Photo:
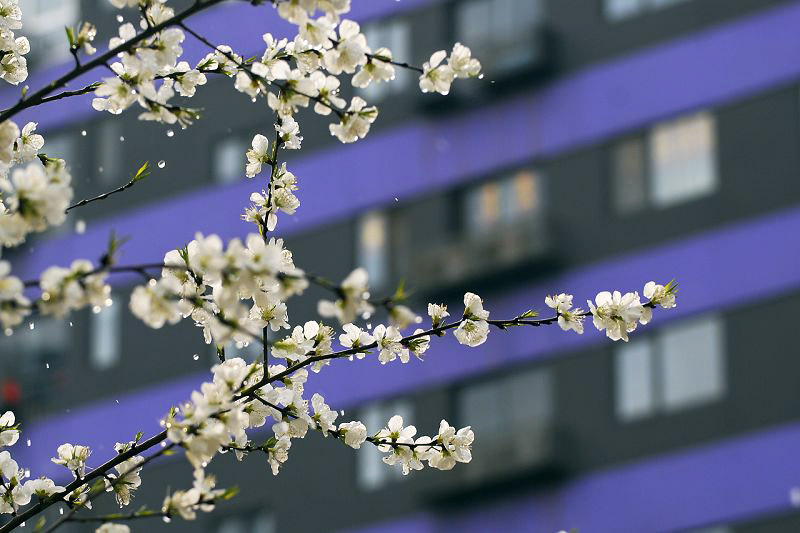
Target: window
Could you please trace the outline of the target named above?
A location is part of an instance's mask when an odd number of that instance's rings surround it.
[[[244,177],[245,154],[249,146],[242,138],[234,137],[223,139],[213,147],[212,165],[213,179],[216,183],[225,184],[238,181]]]
[[[647,206],[647,194],[646,179],[647,163],[643,140],[639,138],[633,138],[620,143],[612,149],[612,173],[615,210],[622,214],[626,214],[642,210]]]
[[[725,391],[724,336],[722,321],[714,316],[667,328],[650,337],[642,336],[618,347],[615,354],[616,411],[621,419],[629,421],[651,416],[659,412],[672,412],[693,407],[714,401],[722,397]]]
[[[712,194],[718,189],[718,179],[715,160],[716,148],[714,116],[707,111],[656,124],[645,134],[620,140],[610,150],[612,203],[616,212],[624,215],[642,211],[647,207],[666,208]]]
[[[125,143],[121,141],[121,129],[117,118],[103,120],[99,125],[97,132],[97,147],[98,167],[97,169],[99,181],[106,185],[111,184],[124,184],[126,176],[122,174],[123,170],[121,165],[123,154],[122,148]]]
[[[496,457],[503,455],[511,465],[531,462],[542,458],[554,413],[554,391],[552,375],[548,369],[535,368],[522,370],[499,378],[479,382],[464,388],[458,396],[458,406],[462,422],[468,423],[481,438],[481,445],[473,450],[477,470],[489,468]]]
[[[539,0],[469,0],[458,4],[456,16],[456,39],[471,48],[474,56],[480,58],[486,71],[498,71],[511,70],[525,65],[535,60],[538,51],[531,37],[536,27],[543,17],[543,2]]]
[[[374,288],[379,288],[384,286],[388,283],[389,273],[388,223],[388,217],[385,212],[371,211],[362,216],[358,221],[357,264],[365,268],[369,276],[370,286]]]
[[[385,454],[379,452],[376,446],[362,446],[356,454],[357,468],[357,483],[363,490],[375,490],[382,487],[391,482],[405,479],[400,468],[385,464],[382,459]],[[413,409],[409,400],[399,399],[391,402],[378,403],[365,407],[360,414],[359,418],[366,426],[369,433],[373,434],[381,428],[385,428],[391,416],[400,415],[403,419],[405,424],[409,424],[413,417]]]
[[[709,113],[703,112],[688,117],[684,117],[658,125],[650,133],[650,155],[652,162],[652,182],[651,199],[657,207],[666,207],[710,194],[717,188],[714,156],[715,152],[714,127],[713,117]]]
[[[498,180],[485,182],[467,192],[464,213],[465,222],[471,234],[478,235],[490,233],[502,225],[508,226],[526,219],[531,219],[541,212],[541,186],[538,174],[528,170],[522,170],[511,176]]]
[[[394,59],[398,61],[411,61],[411,29],[407,20],[396,18],[372,23],[365,25],[363,32],[372,50],[376,51],[382,47],[390,48]],[[391,93],[402,93],[412,79],[411,72],[407,69],[395,66],[395,79],[389,82],[371,83],[367,88],[359,90],[365,99],[371,102],[377,102]]]
[[[99,313],[92,313],[90,324],[90,365],[97,370],[105,370],[117,364],[121,355],[121,316],[122,306],[118,300],[113,305],[103,308]]]
[[[630,18],[648,11],[652,11],[665,8],[685,0],[605,0],[604,3],[605,14],[607,18],[613,21],[618,21]]]
[[[80,9],[78,0],[20,0],[19,4],[23,13],[24,35],[28,37],[30,41],[36,44],[31,50],[31,54],[35,60],[47,64],[59,63],[70,57],[69,47],[64,27],[73,25],[78,21]]]

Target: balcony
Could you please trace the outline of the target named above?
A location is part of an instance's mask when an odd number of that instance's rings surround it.
[[[538,265],[543,266],[553,260],[553,245],[549,222],[543,215],[521,220],[514,224],[498,225],[493,229],[480,234],[466,234],[454,241],[438,246],[431,246],[429,251],[420,253],[412,260],[410,278],[414,286],[422,290],[432,290],[436,289],[455,290],[461,285],[483,281],[502,282],[505,276],[511,275],[516,270]]]

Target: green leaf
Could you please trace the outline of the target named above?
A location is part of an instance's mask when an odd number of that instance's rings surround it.
[[[149,161],[146,161],[138,170],[131,180],[134,184],[139,181],[150,175],[149,165]]]
[[[68,40],[71,48],[76,46],[76,41],[73,28],[69,26],[65,26],[65,29]]]
[[[534,318],[540,315],[539,314],[538,312],[534,310],[528,310],[523,313],[516,318],[521,319],[523,319]]]
[[[42,530],[46,524],[46,517],[42,516],[40,516],[36,523],[35,523],[33,531],[38,532]]]
[[[235,486],[227,488],[226,487],[225,492],[219,497],[223,500],[229,500],[231,499],[239,493],[239,488]]]
[[[138,444],[143,437],[143,432],[139,431],[135,436],[134,440],[134,444]]]

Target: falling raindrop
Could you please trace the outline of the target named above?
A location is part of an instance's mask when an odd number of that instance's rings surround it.
[[[394,197],[394,201],[397,202],[399,201],[399,198],[398,197]]]
[[[59,508],[59,514],[62,515],[64,514],[64,510],[63,508]]]
[[[101,308],[100,306],[95,306],[92,308],[92,312],[96,314],[100,313],[102,309]]]
[[[124,136],[120,136],[119,138],[120,142],[124,142],[125,141],[125,137]]]
[[[367,329],[372,329],[372,325],[371,323],[367,323],[366,325]]]
[[[70,328],[71,327],[73,327],[73,323],[71,320],[69,323]]]
[[[33,322],[32,322],[30,323],[29,324],[29,329],[32,330],[36,327],[35,326]]]
[[[49,363],[46,363],[46,369],[49,369],[50,367]]]
[[[166,447],[166,442],[161,441],[163,442],[161,442],[161,446],[162,448]]]
[[[26,443],[29,448],[31,445],[31,439],[27,439],[27,443]]]
[[[99,168],[98,166],[98,171],[99,173],[103,173],[104,170],[102,166],[100,166]]]
[[[173,137],[174,135],[174,131],[172,130],[168,130],[166,133],[167,137]]]
[[[87,134],[86,130],[82,130],[81,133],[81,135],[85,137]]]
[[[84,234],[86,230],[86,222],[82,219],[79,220],[75,222],[75,230],[77,234]]]
[[[170,517],[166,516],[165,517],[164,515],[163,520],[166,523],[170,523],[171,521]]]
[[[7,328],[4,330],[4,334],[7,336],[11,336],[13,334],[13,330],[11,328]]]
[[[195,361],[199,360],[199,355],[194,353],[193,358]]]
[[[160,160],[158,163],[158,167],[162,169],[165,168],[166,164],[167,163],[163,160]]]
[[[122,23],[124,19],[123,19],[122,15],[117,15],[116,18],[117,22]]]
[[[482,79],[484,78],[484,74],[480,74],[478,77],[478,79]]]
[[[117,399],[114,401],[118,404],[119,404],[119,400]]]

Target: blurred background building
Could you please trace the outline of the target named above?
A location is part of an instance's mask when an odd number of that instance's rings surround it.
[[[475,428],[474,462],[446,473],[425,471],[405,477],[382,464],[375,449],[353,450],[314,435],[293,444],[289,461],[274,479],[263,456],[253,455],[236,468],[230,456],[218,457],[210,468],[224,485],[239,485],[241,494],[195,522],[139,521],[133,529],[226,533],[518,531],[547,532],[579,527],[582,532],[682,531],[724,533],[799,531],[800,513],[792,505],[790,488],[800,484],[800,363],[794,317],[800,298],[800,1],[781,0],[354,0],[353,13],[374,46],[384,45],[416,64],[457,40],[469,45],[485,66],[485,79],[458,83],[449,97],[419,94],[415,76],[400,71],[394,84],[367,89],[362,95],[382,109],[370,137],[352,146],[340,146],[328,134],[325,121],[305,115],[303,152],[284,154],[300,183],[298,215],[281,217],[277,234],[285,237],[299,267],[338,280],[360,264],[369,270],[376,294],[389,294],[402,279],[414,290],[411,304],[423,314],[426,301],[444,301],[456,315],[465,289],[479,293],[495,317],[509,317],[530,307],[542,309],[545,294],[572,291],[579,303],[605,289],[638,290],[650,279],[680,282],[679,308],[663,314],[626,344],[607,341],[588,324],[583,337],[548,327],[491,334],[488,343],[470,351],[447,339],[434,343],[424,362],[382,367],[375,361],[337,362],[310,381],[335,407],[377,429],[398,412],[425,433],[436,431],[440,418]],[[253,229],[239,219],[250,193],[264,185],[244,178],[244,154],[254,134],[272,131],[270,111],[233,90],[228,79],[212,79],[191,103],[203,108],[203,120],[186,130],[139,122],[134,109],[118,118],[91,110],[90,96],[54,102],[19,119],[39,120],[47,153],[68,159],[79,199],[120,186],[147,159],[154,175],[125,193],[76,211],[61,230],[35,239],[9,258],[21,277],[36,277],[48,265],[101,256],[111,230],[128,237],[121,263],[157,261],[200,231],[232,239]],[[49,459],[60,442],[91,444],[97,462],[113,453],[113,443],[158,431],[158,419],[204,379],[215,357],[191,323],[150,331],[126,310],[132,279],[117,279],[113,306],[98,314],[77,313],[64,323],[37,319],[22,332],[0,340],[0,403],[18,412],[25,432],[14,456],[34,474],[61,475]],[[22,0],[26,33],[34,44],[32,90],[70,67],[62,26],[89,19],[101,27],[100,44],[115,32],[117,12],[107,0]],[[262,52],[261,33],[287,34],[291,29],[266,8],[235,1],[189,20],[190,27],[246,55]],[[159,506],[166,492],[191,485],[190,467],[182,458],[164,461],[143,474],[144,483],[133,505]],[[294,324],[311,317],[321,292],[313,290],[289,306]],[[184,46],[192,62],[208,52],[189,37]],[[20,94],[6,87],[0,95],[5,108]],[[79,219],[88,225],[84,234],[73,230]]]

